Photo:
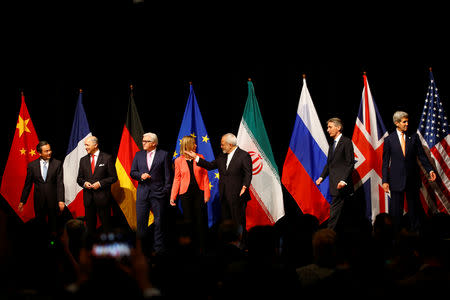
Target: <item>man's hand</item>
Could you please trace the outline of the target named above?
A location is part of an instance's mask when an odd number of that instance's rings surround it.
[[[84,187],[88,189],[91,189],[92,188],[92,184],[91,183],[86,181],[84,184]]]
[[[322,183],[323,179],[324,178],[320,177],[316,180],[316,183],[315,181],[316,185],[320,185]]]
[[[141,180],[145,180],[151,178],[151,176],[147,173],[143,173],[141,176]]]
[[[345,187],[346,185],[347,184],[343,181],[340,181],[337,186],[337,189],[341,189]]]
[[[247,188],[246,186],[243,186],[240,192],[239,196],[243,196],[242,195],[245,191]]]
[[[433,182],[436,180],[436,175],[434,171],[430,171],[429,176],[430,174],[430,181]]]
[[[59,206],[60,212],[64,212],[63,211],[65,207],[65,203],[63,202],[58,202]]]
[[[389,184],[388,183],[384,183],[383,182],[382,187],[386,193],[390,193]]]
[[[101,186],[98,180],[97,183],[96,181],[93,185],[92,183],[92,188],[95,190],[99,189]]]
[[[196,159],[197,155],[195,152],[191,151],[185,151],[184,154],[188,156],[188,158]]]
[[[171,206],[175,206],[176,204],[174,199],[170,199],[170,204]]]
[[[25,205],[21,202],[19,202],[18,209],[19,212],[22,212],[23,210],[23,205]]]

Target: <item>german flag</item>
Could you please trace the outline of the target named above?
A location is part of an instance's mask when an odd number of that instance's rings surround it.
[[[118,181],[112,185],[112,192],[114,197],[121,209],[131,229],[135,231],[137,226],[136,211],[136,191],[138,183],[130,177],[131,166],[136,152],[142,150],[142,144],[141,142],[144,132],[134,100],[133,86],[130,86],[130,93],[128,107],[127,118],[123,130],[115,165],[118,177]],[[153,222],[153,215],[150,213],[149,225]]]

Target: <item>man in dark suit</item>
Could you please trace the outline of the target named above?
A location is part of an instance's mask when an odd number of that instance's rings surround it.
[[[237,145],[237,139],[234,134],[228,133],[221,137],[221,148],[223,153],[219,154],[214,161],[209,162],[199,157],[197,154],[190,151],[185,153],[196,159],[198,166],[202,167],[208,170],[218,169],[219,173],[219,196],[221,204],[221,215],[222,221],[229,220],[233,220],[238,226],[242,227],[243,235],[243,241],[245,244],[246,234],[246,219],[245,210],[250,197],[249,189],[252,178],[252,161],[250,155],[247,151],[240,149]]]
[[[329,187],[332,198],[332,202],[330,208],[330,216],[328,220],[328,227],[336,231],[340,229],[338,228],[347,220],[343,220],[342,214],[345,200],[348,200],[353,194],[354,190],[352,178],[352,174],[354,169],[354,153],[352,140],[342,135],[343,125],[342,121],[338,118],[332,118],[327,121],[327,131],[329,135],[333,140],[332,146],[330,145],[328,153],[327,162],[320,176],[316,181],[316,185],[320,185],[325,178],[329,175]]]
[[[393,218],[395,229],[399,231],[404,210],[404,200],[406,196],[409,220],[409,230],[415,231],[419,231],[425,214],[420,202],[419,191],[421,184],[419,169],[416,159],[419,159],[423,167],[429,175],[432,182],[436,179],[436,175],[424,151],[421,143],[417,134],[409,135],[407,133],[409,117],[406,112],[398,111],[393,114],[393,121],[396,126],[396,130],[384,139],[382,170],[382,176],[383,188],[386,193],[390,193],[389,212]]]
[[[163,254],[167,249],[167,225],[166,217],[169,204],[169,197],[171,190],[172,177],[171,170],[171,159],[167,151],[157,148],[158,142],[158,138],[156,134],[152,133],[145,133],[142,140],[143,150],[136,153],[131,166],[130,176],[138,182],[136,197],[137,233],[139,238],[146,240],[148,227],[150,211],[153,213],[153,250],[158,254]]]
[[[40,224],[45,224],[47,217],[50,233],[55,236],[57,232],[57,213],[63,211],[65,206],[64,197],[63,168],[62,162],[52,157],[52,152],[50,144],[46,141],[42,141],[35,147],[40,156],[40,158],[33,161],[28,164],[26,178],[18,208],[19,212],[23,210],[23,207],[26,203],[32,187],[34,183],[34,208],[36,221]]]
[[[111,155],[99,150],[98,143],[98,139],[94,136],[90,136],[85,139],[85,148],[88,154],[81,158],[79,168],[77,179],[77,183],[83,188],[83,200],[85,208],[86,226],[88,234],[95,234],[97,226],[97,214],[101,222],[103,231],[108,232],[112,230],[111,205],[112,198],[111,189],[111,185],[118,180],[114,163]]]

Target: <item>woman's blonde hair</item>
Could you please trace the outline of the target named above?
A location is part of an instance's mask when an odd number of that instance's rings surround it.
[[[180,146],[180,154],[183,155],[185,151],[193,151],[194,149],[195,142],[195,138],[191,136],[184,136],[181,141]]]

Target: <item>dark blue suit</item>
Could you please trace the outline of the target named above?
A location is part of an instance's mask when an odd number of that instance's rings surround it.
[[[140,151],[135,154],[129,175],[134,179],[138,181],[136,205],[137,225],[137,234],[141,237],[145,237],[148,227],[148,222],[150,211],[152,211],[154,218],[154,234],[153,247],[156,252],[161,252],[165,250],[165,219],[166,209],[169,204],[169,197],[171,189],[171,160],[167,151],[156,149],[150,171],[147,165],[147,151]],[[141,174],[147,173],[152,177],[143,181],[141,178]]]
[[[396,130],[384,139],[382,170],[382,183],[388,183],[391,194],[391,199],[389,203],[389,213],[393,216],[396,227],[400,226],[400,220],[403,215],[405,193],[408,207],[408,213],[410,221],[410,229],[416,231],[420,229],[421,223],[425,215],[420,203],[419,190],[421,183],[418,163],[417,162],[418,158],[427,173],[433,170],[432,166],[428,160],[421,143],[417,134],[410,135],[406,135],[405,140],[405,155],[403,155],[399,138]]]

